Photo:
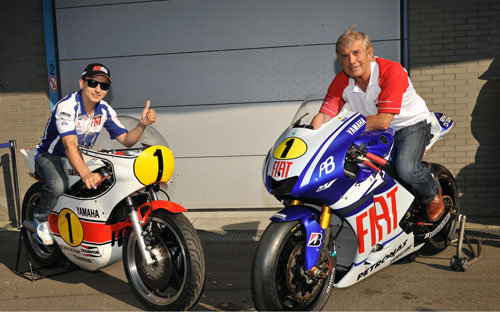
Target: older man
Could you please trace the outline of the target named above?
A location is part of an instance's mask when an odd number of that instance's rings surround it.
[[[372,44],[368,35],[352,28],[339,37],[336,46],[336,52],[343,69],[334,79],[329,88],[319,113],[314,118],[312,124],[315,130],[338,114],[344,104],[348,103],[353,110],[366,116],[366,131],[394,128],[396,132],[394,141],[395,147],[395,165],[398,176],[413,188],[417,196],[423,204],[427,206],[427,219],[432,222],[439,220],[444,211],[444,207],[440,188],[438,188],[431,173],[422,163],[425,147],[430,138],[430,125],[428,121],[431,115],[424,101],[416,92],[404,68],[398,63],[378,57],[374,57]]]

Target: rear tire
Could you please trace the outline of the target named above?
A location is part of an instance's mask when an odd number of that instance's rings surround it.
[[[449,220],[442,230],[432,237],[426,240],[424,245],[421,250],[421,253],[427,255],[433,255],[445,250],[456,231],[458,221],[458,217],[460,213],[458,188],[455,179],[448,169],[441,165],[433,163],[426,164],[429,169],[438,180],[442,190],[443,200],[445,208],[443,215],[439,220],[435,222],[436,225],[440,224],[442,219],[449,213],[451,214]]]
[[[305,229],[299,221],[291,221],[280,223],[271,223],[265,231],[259,242],[253,262],[251,280],[252,299],[257,310],[320,310],[325,304],[333,288],[335,273],[335,258],[331,258],[330,266],[331,270],[325,278],[310,278],[315,280],[311,283],[307,283],[303,272],[306,238]]]
[[[183,214],[172,214],[162,210],[157,210],[153,212],[152,236],[150,245],[158,262],[152,265],[147,265],[144,261],[138,246],[135,231],[129,230],[126,236],[123,251],[123,259],[124,269],[132,292],[139,301],[149,310],[187,310],[193,306],[199,298],[204,285],[205,277],[205,261],[201,243],[193,226]],[[149,222],[142,228],[147,229]]]
[[[23,241],[26,248],[32,259],[39,265],[43,267],[50,268],[59,266],[64,258],[56,242],[52,245],[48,246],[38,242],[35,236],[35,233],[30,231],[26,228],[22,226],[21,231],[23,237]],[[22,207],[22,221],[26,220],[33,221],[33,214],[39,203],[42,187],[42,183],[37,182],[29,188],[24,197]]]

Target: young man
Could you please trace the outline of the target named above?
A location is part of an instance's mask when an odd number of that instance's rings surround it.
[[[79,150],[79,146],[90,148],[104,126],[109,133],[111,138],[117,140],[126,147],[133,146],[141,137],[145,128],[156,121],[156,112],[151,108],[149,99],[141,115],[141,120],[133,130],[127,131],[118,121],[115,111],[103,99],[107,94],[111,83],[110,72],[108,68],[101,64],[94,63],[88,65],[84,70],[79,81],[80,91],[69,94],[55,105],[48,122],[41,143],[37,145],[37,153],[35,157],[35,169],[37,174],[44,182],[41,193],[39,205],[34,213],[34,224],[38,240],[47,246],[54,243],[48,228],[48,218],[58,199],[68,187],[68,180],[64,170],[65,157],[67,158],[74,169],[81,177],[83,182],[89,189],[96,185],[102,178],[100,174],[91,172],[85,163]]]
[[[424,101],[416,92],[412,85],[407,73],[399,63],[373,56],[373,47],[368,35],[352,28],[339,37],[336,46],[336,52],[344,71],[339,73],[334,79],[329,88],[319,113],[313,118],[312,125],[316,129],[338,114],[344,104],[348,103],[353,110],[366,116],[366,131],[392,128],[396,130],[394,142],[395,146],[395,165],[397,173],[403,181],[412,186],[417,196],[427,207],[427,219],[432,222],[438,220],[444,212],[444,207],[441,192],[428,169],[421,162],[425,151],[425,147],[430,138],[430,125],[427,120],[432,116]]]

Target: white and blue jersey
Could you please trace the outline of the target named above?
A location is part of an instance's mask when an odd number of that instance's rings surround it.
[[[65,149],[61,139],[68,135],[77,135],[79,146],[88,148],[92,147],[103,127],[108,131],[111,139],[114,139],[127,131],[119,121],[115,112],[109,104],[102,100],[96,105],[93,116],[89,116],[86,112],[81,95],[81,91],[69,94],[57,103],[52,112],[47,124],[41,143],[37,145],[37,152],[35,159],[42,153],[46,152],[55,155],[66,156]]]

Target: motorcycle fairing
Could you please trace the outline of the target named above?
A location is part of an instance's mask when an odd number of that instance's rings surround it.
[[[385,180],[379,178],[383,183],[365,181],[366,184],[371,183],[372,188],[355,205],[341,209],[335,211],[339,215],[343,216],[357,237],[363,239],[364,250],[360,253],[359,246],[362,242],[358,239],[358,247],[350,270],[338,283],[335,287],[345,287],[351,285],[406,255],[419,248],[414,246],[412,233],[408,235],[399,227],[400,220],[404,216],[405,208],[411,204],[413,197],[404,187],[387,175]],[[271,217],[271,222],[283,222],[295,220],[299,220],[304,224],[308,244],[319,234],[324,238],[324,230],[318,225],[319,211],[311,207],[302,205],[288,206]],[[320,255],[321,245],[306,246],[304,269],[309,269],[317,263]],[[374,252],[373,247],[379,243],[382,249]],[[364,224],[362,228],[358,227],[360,223]],[[359,231],[367,231],[361,235]],[[399,208],[394,211],[395,206]],[[369,215],[373,216],[371,221]]]
[[[308,270],[315,266],[319,258],[322,244],[325,237],[325,231],[321,227],[317,221],[319,218],[319,212],[313,208],[301,205],[295,205],[286,207],[273,215],[270,219],[273,222],[284,222],[298,220],[303,224],[306,231],[307,244],[305,250],[305,262],[304,269]]]
[[[339,200],[330,206],[333,209],[339,214],[344,215],[361,205],[363,201],[372,197],[375,190],[383,184],[392,183],[393,185],[393,181],[391,177],[384,173],[380,174],[371,175],[363,181],[354,183],[345,193]]]
[[[368,148],[371,153],[386,159],[389,155],[394,138],[395,130],[391,128],[384,130],[377,130],[366,132],[364,132],[357,137],[352,143],[358,146],[364,146]]]
[[[292,197],[313,198],[325,203],[335,209],[339,209],[351,205],[379,185],[385,179],[390,178],[384,173],[377,174],[370,168],[361,165],[356,179],[349,179],[345,177],[344,168],[346,153],[355,136],[354,143],[360,146],[368,148],[378,156],[389,159],[392,146],[394,131],[391,129],[366,133],[364,132],[366,120],[364,116],[358,114],[354,114],[349,117],[339,117],[344,124],[331,134],[325,141],[311,159],[301,174],[291,193]],[[355,190],[358,191],[356,198],[347,196]],[[359,193],[359,186],[369,188],[363,193]]]
[[[292,197],[305,198],[314,198],[330,204],[332,208],[338,212],[347,216],[359,213],[373,205],[373,196],[395,185],[395,181],[388,175],[384,173],[375,173],[370,169],[366,170],[359,179],[347,179],[344,174],[344,165],[346,152],[354,138],[364,131],[366,123],[365,117],[357,113],[352,113],[337,117],[317,130],[288,128],[282,135],[266,158],[265,162],[267,170],[266,186],[271,190],[272,180],[276,184],[281,182],[292,181],[295,185],[291,192]],[[283,176],[276,176],[274,172],[272,161],[276,161],[276,154],[271,161],[271,153],[288,139],[295,136],[300,137],[307,146],[314,146],[313,139],[323,143],[314,151],[310,149],[301,156],[310,160],[306,163],[299,157],[289,160],[292,164],[290,169],[291,173]],[[270,219],[274,222],[281,222],[293,220],[301,220],[305,227],[308,240],[308,243],[317,238],[314,234],[324,235],[324,230],[318,225],[319,212],[307,206],[291,206],[282,210]],[[313,245],[306,247],[305,256],[305,269],[310,269],[317,263],[321,248],[317,241],[313,241]],[[387,157],[392,145],[393,131],[382,131],[375,137],[382,142],[378,155]],[[364,137],[359,141],[372,141],[374,136],[360,134]],[[297,173],[295,167],[291,167],[295,161],[297,165],[296,168],[305,168]],[[352,192],[357,196],[346,196]],[[298,175],[298,181],[291,180]],[[326,165],[331,167],[325,169]],[[379,139],[383,135],[384,139]],[[329,157],[332,161],[328,162]]]
[[[418,249],[420,246],[414,246],[414,233],[405,233],[400,226],[400,222],[415,197],[400,184],[392,180],[383,184],[372,193],[362,199],[360,204],[353,209],[349,207],[340,212],[352,229],[358,242],[356,251],[351,268],[341,280],[337,283],[335,287],[346,287],[351,285],[395,261]]]
[[[431,125],[431,138],[425,149],[426,154],[430,148],[438,141],[444,138],[445,135],[450,131],[454,124],[454,122],[451,118],[446,115],[442,113],[434,112],[430,117],[428,121]]]
[[[352,141],[352,136],[358,132],[362,132],[365,128],[366,118],[360,114],[356,113],[346,117],[338,116],[314,132],[326,132],[330,134],[315,152],[305,167],[292,191],[292,196],[310,198],[314,198],[323,202],[329,205],[336,202],[355,182],[354,180],[350,181],[344,179],[344,162],[346,153]],[[323,187],[329,184],[328,191],[318,191]],[[340,178],[341,183],[333,180]]]
[[[400,242],[397,238],[401,236],[413,238],[413,234],[408,235],[399,227],[399,223],[407,207],[411,204],[413,197],[409,192],[387,175],[390,180],[385,182],[362,198],[351,207],[347,207],[335,212],[344,217],[358,238],[358,247],[353,262],[355,267],[365,263],[371,255],[372,261],[377,262],[381,251],[373,252],[373,247],[378,244],[382,246],[383,251]],[[319,211],[311,207],[303,205],[287,206],[272,216],[271,222],[285,222],[299,219],[304,224],[308,244],[305,251],[305,262],[304,269],[311,269],[318,261],[324,237],[324,231],[319,224]],[[321,234],[321,240],[310,243]]]
[[[176,203],[164,200],[154,200],[156,201],[152,201],[153,205],[153,211],[157,210],[158,209],[164,209],[172,213],[180,213],[188,211],[183,207],[180,205]],[[138,207],[138,211],[142,211],[142,208],[145,207],[150,206],[150,202],[148,202]],[[141,218],[140,214],[139,213],[140,220],[145,220],[149,215],[149,208],[147,213],[146,213],[142,219]]]
[[[72,227],[81,226],[81,242],[77,241],[71,244],[71,236],[68,240],[68,233],[74,233],[74,230],[68,230],[69,222],[69,218],[64,217],[68,214],[63,215],[58,212],[52,212],[49,218],[49,225],[55,241],[59,246],[64,255],[83,268],[90,271],[94,271],[120,260],[122,251],[123,238],[125,237],[124,231],[128,226],[132,226],[130,222],[123,222],[107,225],[105,220],[99,221],[80,218],[71,219]],[[65,207],[61,212],[69,210],[75,215],[78,213]],[[64,224],[66,220],[68,224]]]
[[[75,207],[71,209],[67,208],[54,210],[49,217],[49,223],[50,229],[62,252],[68,257],[70,257],[82,267],[88,270],[97,270],[119,260],[122,256],[121,253],[123,241],[127,228],[132,228],[131,221],[126,221],[108,224],[106,220],[99,220],[99,217],[89,218],[80,217],[82,206],[88,209],[93,209],[100,214],[104,214],[104,211],[98,211],[96,207],[91,208],[87,205],[94,201],[83,201],[80,206]],[[59,218],[60,212],[70,210],[76,216],[77,220],[72,219],[72,223],[79,222],[71,226],[76,226],[81,225],[83,238],[80,243],[71,244],[61,231],[67,232],[62,227],[67,226],[68,219],[63,216]],[[162,200],[152,201],[153,205],[153,211],[160,209],[164,209],[172,213],[181,213],[186,211],[185,208],[173,202]],[[138,207],[137,210],[140,224],[144,224],[151,213],[150,202],[146,202]]]
[[[363,194],[359,191],[364,189],[362,185],[358,186],[358,189],[351,191],[354,192],[360,192],[363,195],[359,196],[359,195],[355,197],[355,200],[352,200],[352,204],[344,208],[332,208],[336,210],[336,213],[345,217],[346,218],[355,215],[364,210],[369,206],[373,204],[373,197],[392,189],[397,183],[389,176],[385,174],[385,181],[378,175],[372,179],[376,180],[370,184],[368,180],[363,184],[367,184],[368,188]],[[346,193],[346,198],[351,194]]]
[[[99,168],[104,167],[108,164],[113,167],[112,162],[105,161],[106,157],[98,157],[101,156],[106,156],[101,153],[98,153],[94,151],[85,149],[86,148],[80,148],[81,153],[84,160],[89,170],[93,172]],[[68,159],[65,163],[65,171],[68,177],[68,182],[70,187],[81,181],[81,178],[72,167]],[[64,196],[72,196],[66,193],[65,192]],[[95,156],[91,154],[91,153],[95,153]]]
[[[357,263],[352,265],[347,273],[339,280],[335,283],[335,287],[339,288],[348,287],[399,260],[405,256],[419,249],[421,246],[414,246],[414,236],[403,233],[398,234],[380,250],[376,252],[373,252],[371,256],[363,262]]]

